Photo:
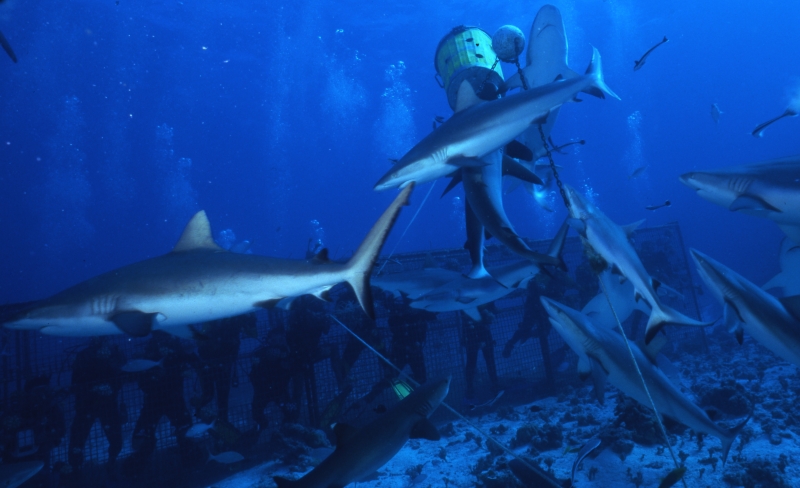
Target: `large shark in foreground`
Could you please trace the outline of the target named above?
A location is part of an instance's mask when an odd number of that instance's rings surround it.
[[[472,279],[466,276],[461,276],[451,282],[431,291],[411,302],[410,307],[422,309],[432,312],[443,312],[463,310],[466,314],[476,320],[480,321],[481,317],[477,307],[497,300],[523,287],[542,270],[535,262],[518,262],[495,268],[488,269],[491,276],[477,279]],[[551,244],[548,254],[555,262],[561,262],[561,255],[569,227],[564,223]]]
[[[362,428],[356,429],[345,424],[337,424],[335,428],[337,439],[336,449],[322,463],[300,479],[294,480],[278,477],[274,478],[279,488],[339,488],[368,477],[394,457],[409,439],[421,438],[431,440],[440,440],[440,434],[428,419],[449,393],[450,378],[437,381],[430,381],[418,387],[392,408]]]
[[[571,100],[582,91],[603,98],[607,95],[618,98],[604,83],[600,54],[594,48],[592,60],[584,76],[559,80],[487,103],[478,104],[456,113],[416,145],[393,166],[375,185],[375,190],[383,190],[396,187],[403,187],[413,181],[420,183],[431,181],[449,174],[460,168],[486,166],[480,158],[505,146],[529,127],[533,122],[543,121],[551,110]]]
[[[649,408],[650,402],[623,339],[622,335],[606,325],[595,325],[583,314],[546,297],[540,297],[554,327],[579,357],[578,370],[582,377],[592,376],[598,398],[602,401],[605,382],[607,380],[624,393]],[[652,398],[660,414],[670,417],[698,432],[709,433],[722,441],[722,456],[723,464],[736,437],[747,421],[732,430],[728,430],[715,424],[704,411],[687,398],[654,363],[658,352],[654,346],[644,352],[635,345],[630,344],[642,375]]]
[[[328,262],[326,249],[311,260],[288,260],[254,255],[227,252],[215,244],[205,212],[198,212],[188,224],[175,248],[168,254],[129,265],[87,280],[35,304],[6,321],[6,327],[14,329],[35,329],[45,334],[69,336],[90,336],[125,333],[135,336],[145,336],[153,329],[162,329],[177,335],[186,335],[189,325],[241,314],[275,304],[283,298],[309,294],[324,297],[329,289],[340,282],[348,282],[352,287],[363,309],[373,318],[374,313],[369,280],[375,261],[402,207],[408,203],[412,185],[400,193],[372,228],[352,258],[345,264]]]
[[[734,211],[766,218],[775,222],[795,243],[800,244],[800,155],[748,165],[704,171],[695,171],[681,175],[680,179],[682,183],[695,190],[700,197]]]
[[[701,277],[713,294],[723,306],[725,324],[741,344],[745,330],[764,346],[791,363],[800,366],[800,322],[790,314],[780,301],[740,275],[722,264],[692,248],[691,253]]]
[[[762,288],[765,290],[780,289],[782,296],[791,296],[800,295],[800,246],[787,237],[782,240],[780,251],[780,262],[781,272],[768,281]]]
[[[565,189],[570,205],[570,223],[578,232],[594,253],[615,271],[631,281],[636,298],[643,298],[652,309],[646,328],[645,342],[649,343],[658,331],[667,324],[677,325],[700,326],[710,325],[690,318],[662,303],[655,289],[661,284],[649,276],[635,250],[629,241],[624,228],[617,225],[573,188],[565,184]]]
[[[22,485],[40,471],[43,467],[43,461],[27,461],[29,462],[11,463],[4,463],[0,464],[0,488],[16,488]]]

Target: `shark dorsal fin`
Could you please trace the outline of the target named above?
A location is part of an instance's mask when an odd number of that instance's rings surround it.
[[[454,111],[457,113],[465,109],[473,106],[479,103],[483,102],[476,94],[472,86],[468,80],[464,80],[459,87],[457,97],[456,107]]]
[[[314,255],[311,261],[315,264],[323,264],[331,262],[330,261],[328,248],[322,248],[318,253]]]
[[[204,210],[201,210],[195,214],[186,226],[178,242],[171,252],[181,252],[201,250],[217,251],[221,252],[225,250],[216,244],[212,237],[210,223]]]

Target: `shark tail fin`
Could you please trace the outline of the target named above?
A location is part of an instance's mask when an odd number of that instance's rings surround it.
[[[645,335],[645,344],[648,344],[665,325],[677,325],[682,326],[705,327],[711,325],[711,323],[703,322],[690,318],[666,305],[662,304],[653,306],[646,328]]]
[[[292,488],[298,486],[298,482],[296,480],[292,480],[278,476],[273,476],[273,480],[276,484],[278,488]]]
[[[725,465],[728,455],[733,443],[743,429],[754,414],[754,410],[751,411],[747,418],[737,426],[731,430],[731,434],[730,438],[722,441],[722,452],[721,454],[723,466]]]
[[[547,254],[552,257],[558,260],[559,262],[558,268],[563,271],[567,271],[566,263],[564,262],[562,254],[569,228],[569,225],[566,219],[565,220],[551,243],[550,247]]]
[[[603,76],[601,57],[598,50],[593,47],[593,52],[592,59],[586,71],[585,75],[593,77],[593,84],[582,91],[599,98],[605,98],[606,95],[610,96],[619,100],[621,98],[617,95],[605,84]]]
[[[374,266],[393,226],[398,217],[402,207],[408,205],[409,197],[414,185],[413,181],[401,191],[392,203],[373,226],[353,256],[346,265],[347,271],[346,280],[353,289],[362,308],[369,317],[374,319],[375,315],[370,284],[370,277]]]

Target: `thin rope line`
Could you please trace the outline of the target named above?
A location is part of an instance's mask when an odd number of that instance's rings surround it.
[[[621,333],[635,368],[641,380],[651,406],[655,414],[658,424],[667,444],[671,456],[677,470],[680,467],[670,442],[666,431],[655,404],[653,400],[643,376],[621,323],[618,317],[602,279],[598,275],[598,280],[614,317]],[[680,478],[685,488],[687,486],[684,477]]]
[[[438,181],[434,181],[430,187],[426,195],[410,221],[395,244],[390,253],[384,261],[376,274],[380,274],[385,266],[393,255],[399,245],[403,239],[410,227],[413,223],[423,207],[437,182]]]

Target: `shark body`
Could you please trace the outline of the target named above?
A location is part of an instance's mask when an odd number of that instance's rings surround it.
[[[733,211],[770,219],[776,223],[795,243],[800,244],[800,155],[748,165],[713,170],[688,172],[680,176],[680,181],[697,192],[698,196]]]
[[[439,441],[440,435],[428,419],[445,398],[449,390],[450,378],[438,381],[431,381],[418,387],[396,405],[359,430],[343,424],[337,424],[335,429],[337,434],[337,445],[335,450],[318,466],[297,481],[278,477],[274,478],[279,488],[340,488],[369,476],[395,456],[409,439],[420,438]]]
[[[625,344],[622,336],[607,325],[596,326],[583,314],[546,297],[540,297],[554,327],[579,357],[578,369],[580,376],[593,378],[598,399],[602,401],[604,388],[606,380],[623,392],[643,405],[650,408],[650,402]],[[646,353],[632,343],[631,348],[647,387],[660,414],[668,416],[697,431],[713,435],[721,440],[723,464],[726,459],[731,446],[744,423],[732,430],[725,429],[714,423],[705,412],[686,397],[680,391],[655,364],[656,351],[653,347]]]
[[[586,245],[610,267],[630,281],[633,287],[636,299],[643,298],[652,309],[646,328],[645,340],[648,344],[658,331],[666,324],[696,326],[710,325],[690,318],[662,303],[655,289],[661,284],[650,277],[628,238],[626,230],[612,221],[595,206],[573,188],[565,185],[566,192],[570,205],[570,223],[579,232]]]
[[[214,243],[205,211],[198,212],[188,224],[175,248],[168,254],[122,267],[82,282],[51,297],[32,304],[7,320],[5,326],[12,329],[34,329],[46,334],[68,336],[91,336],[126,333],[133,336],[146,336],[152,329],[162,329],[177,335],[184,335],[189,325],[247,313],[260,308],[274,305],[283,298],[309,294],[323,298],[329,289],[340,282],[348,282],[353,288],[362,307],[368,315],[374,316],[369,280],[375,261],[402,207],[407,204],[412,186],[400,193],[372,228],[350,261],[344,264],[329,262],[325,249],[312,260],[288,260],[248,254],[239,254],[226,251]]]

